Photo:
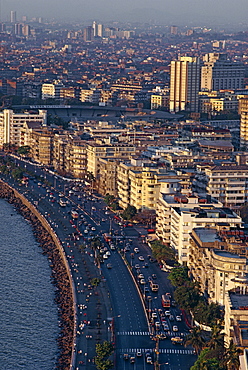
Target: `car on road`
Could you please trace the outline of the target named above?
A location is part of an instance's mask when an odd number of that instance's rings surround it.
[[[152,318],[157,319],[158,316],[156,312],[152,312]]]
[[[128,354],[124,354],[123,356],[124,360],[128,360],[129,359],[129,355]]]
[[[148,356],[147,355],[146,360],[147,364],[152,364],[152,358]]]
[[[135,246],[134,251],[135,253],[139,253],[139,249],[136,247]]]
[[[108,269],[111,269],[112,267],[111,263],[108,263],[107,266]]]
[[[160,322],[158,321],[156,321],[155,324],[156,329],[158,330],[160,327]]]
[[[158,335],[158,338],[161,340],[163,340],[167,338],[168,337],[164,334],[162,333]]]
[[[135,264],[135,269],[139,269],[140,267],[140,265],[139,264]]]
[[[144,279],[144,275],[140,273],[138,276],[139,279]]]
[[[135,363],[135,357],[130,357],[130,363]]]
[[[178,321],[178,322],[182,321],[182,319],[180,315],[177,315],[176,317],[176,321]]]
[[[106,259],[108,259],[108,255],[104,254],[103,253],[103,258]]]
[[[156,274],[152,274],[152,279],[157,279],[157,278]]]
[[[169,327],[167,323],[163,323],[163,327],[164,331],[169,331]]]
[[[183,338],[179,337],[172,337],[171,340],[172,343],[175,344],[182,344],[183,342]]]
[[[140,284],[145,285],[146,283],[145,279],[140,279]]]
[[[138,357],[142,357],[142,353],[141,350],[137,350],[136,355]]]
[[[176,332],[178,331],[178,327],[175,325],[173,325],[172,329],[175,333]]]
[[[174,321],[174,316],[172,315],[170,315],[169,318],[170,321]]]
[[[144,257],[143,256],[139,256],[138,258],[140,261],[144,261]]]
[[[171,314],[169,310],[165,311],[165,316],[169,317]]]

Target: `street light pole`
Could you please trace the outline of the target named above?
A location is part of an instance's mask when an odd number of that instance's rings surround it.
[[[112,232],[112,220],[110,216],[109,218],[110,223],[109,232],[110,236]]]

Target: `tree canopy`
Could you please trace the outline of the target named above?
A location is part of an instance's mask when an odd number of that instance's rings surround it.
[[[31,149],[30,146],[24,145],[26,146],[21,146],[17,149],[17,153],[20,155],[21,155],[25,156],[29,154]]]
[[[96,346],[96,355],[95,360],[96,368],[99,370],[107,370],[113,368],[113,362],[108,358],[110,357],[114,350],[113,346],[110,342],[106,341],[102,342],[104,343],[97,343]]]
[[[188,268],[184,266],[180,266],[173,268],[168,277],[171,282],[173,286],[177,287],[182,286],[185,282],[190,281],[188,274]]]
[[[168,246],[163,244],[161,241],[157,240],[150,242],[151,247],[154,258],[155,258],[159,261],[163,260],[166,261],[175,261],[176,257],[174,250]]]
[[[131,220],[133,216],[134,218],[135,214],[136,216],[137,210],[134,206],[128,205],[127,207],[122,214],[122,218],[126,220]]]
[[[186,281],[185,284],[176,288],[174,296],[176,301],[180,307],[188,312],[189,312],[195,307],[196,307],[199,302],[200,298],[199,289],[196,283],[192,282]]]

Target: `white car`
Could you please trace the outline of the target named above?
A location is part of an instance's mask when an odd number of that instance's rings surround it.
[[[143,256],[139,256],[138,258],[140,261],[144,261],[144,257]]]
[[[180,322],[181,320],[182,322],[182,319],[180,315],[176,316],[176,321]]]
[[[148,356],[146,359],[146,361],[148,364],[152,364],[152,358]]]
[[[169,327],[167,323],[163,323],[163,328],[165,331],[169,331]]]
[[[156,323],[155,321],[155,326],[157,330],[160,328],[160,322],[158,320]]]
[[[108,255],[106,254],[104,254],[103,257],[103,259],[108,259]]]
[[[176,332],[178,331],[178,328],[175,324],[172,328],[173,331]]]

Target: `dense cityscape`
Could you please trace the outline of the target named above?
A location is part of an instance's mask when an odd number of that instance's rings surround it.
[[[51,268],[61,331],[58,340],[59,354],[55,369],[156,369],[185,370],[189,369],[248,370],[248,158],[248,30],[243,26],[224,29],[204,26],[158,25],[154,23],[102,22],[98,20],[72,24],[22,16],[12,10],[7,21],[0,23],[0,105],[0,192],[32,225],[35,237],[48,257]]]

